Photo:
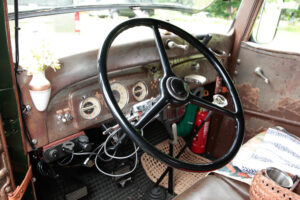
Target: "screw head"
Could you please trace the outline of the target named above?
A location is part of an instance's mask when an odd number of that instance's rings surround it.
[[[32,143],[35,144],[39,143],[38,142],[38,140],[36,139],[32,139]]]

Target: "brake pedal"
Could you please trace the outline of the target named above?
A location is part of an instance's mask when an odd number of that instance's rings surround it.
[[[65,199],[68,200],[77,200],[82,198],[88,195],[87,187],[85,186],[83,187],[82,187],[76,190],[65,195]]]

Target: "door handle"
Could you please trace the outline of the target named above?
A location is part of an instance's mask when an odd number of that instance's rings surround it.
[[[263,79],[265,80],[263,81],[267,84],[269,84],[269,79],[265,76],[261,67],[256,67],[254,71],[257,75]]]

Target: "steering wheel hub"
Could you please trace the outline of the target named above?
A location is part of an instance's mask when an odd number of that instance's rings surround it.
[[[189,95],[189,91],[187,86],[185,84],[180,78],[176,77],[169,77],[167,80],[167,89],[170,95],[177,100],[182,101],[183,101],[187,99]]]

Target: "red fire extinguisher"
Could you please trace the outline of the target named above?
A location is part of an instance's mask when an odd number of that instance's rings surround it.
[[[209,130],[210,118],[207,119],[207,120],[199,131],[193,139],[191,149],[194,153],[201,154],[205,152],[205,148],[206,144],[207,136]],[[197,113],[194,126],[194,132],[196,132],[198,128],[205,119],[209,112],[207,109],[201,108],[200,108]]]

